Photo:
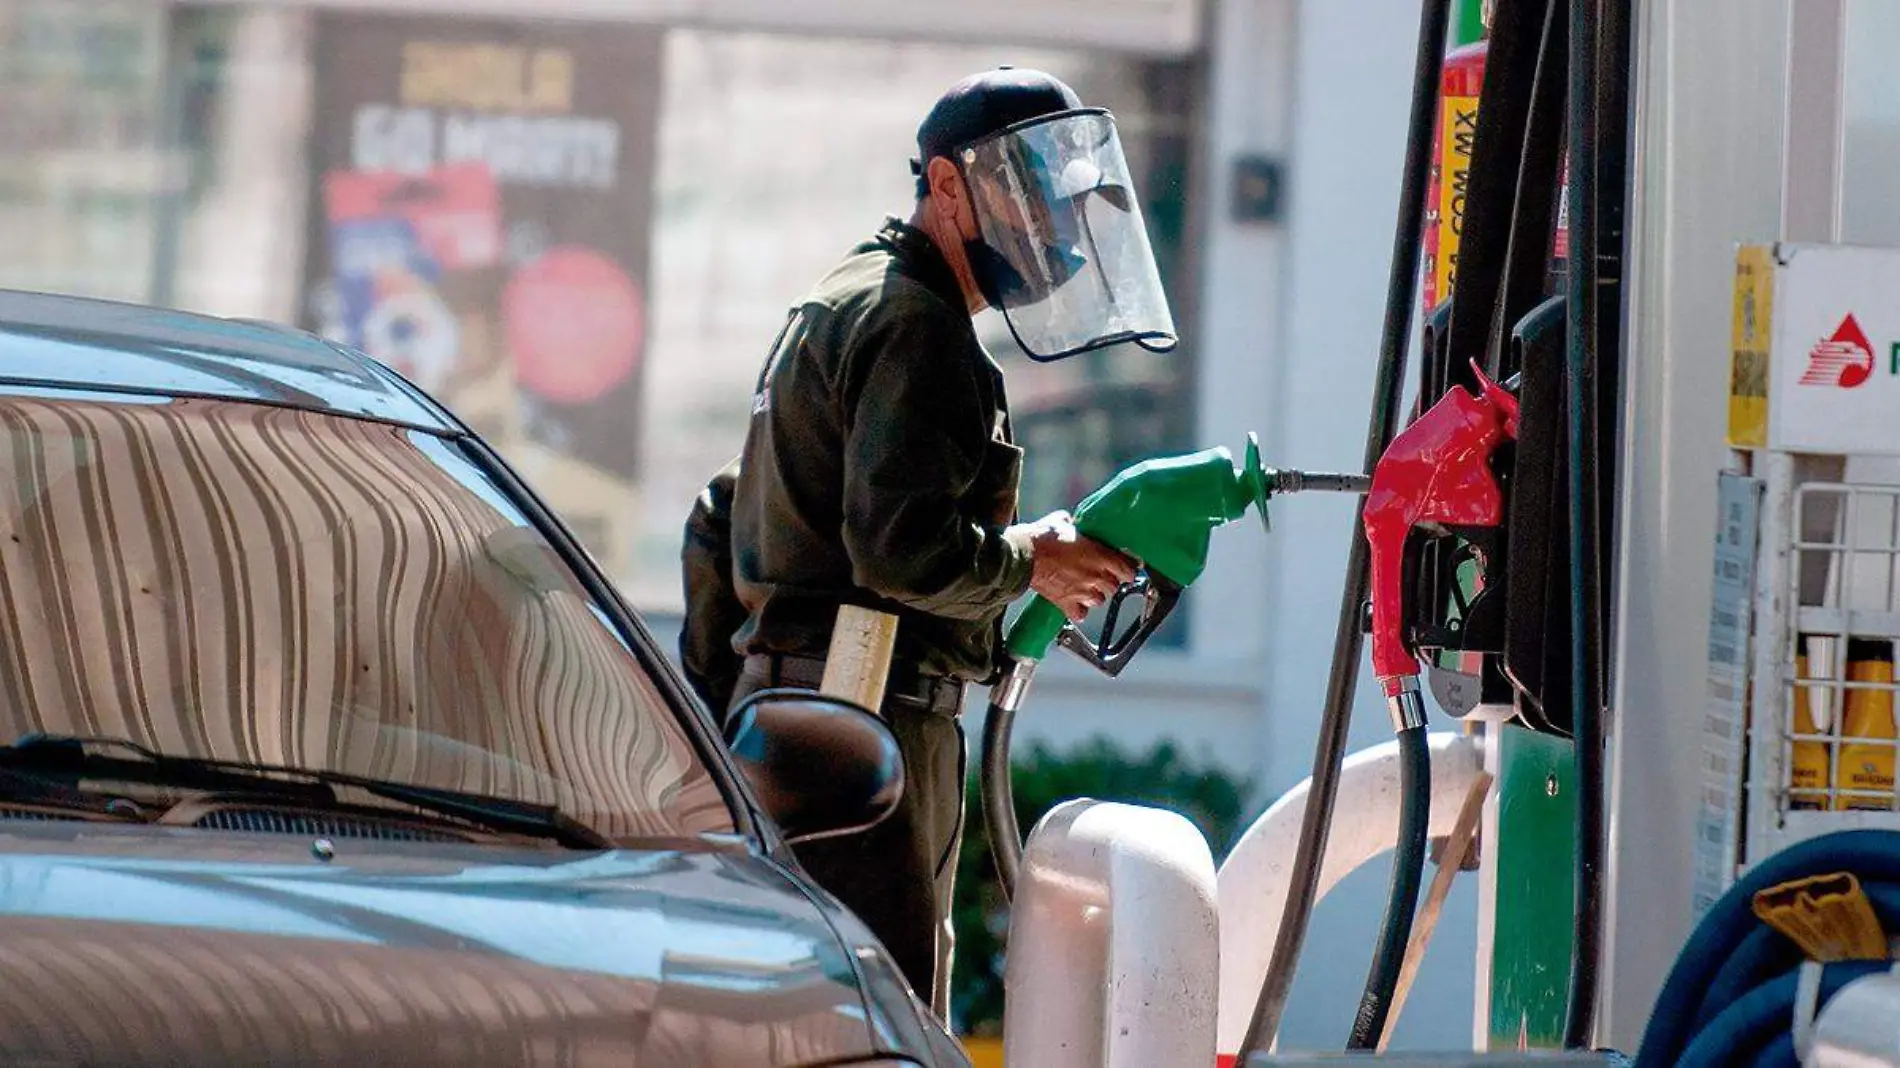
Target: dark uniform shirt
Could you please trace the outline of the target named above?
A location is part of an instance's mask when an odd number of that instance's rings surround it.
[[[718,470],[697,497],[686,521],[682,549],[682,572],[686,612],[679,640],[680,661],[688,683],[717,716],[728,708],[741,671],[741,659],[732,646],[732,637],[745,622],[748,614],[734,593],[731,568],[730,513],[739,467],[737,457]]]
[[[991,678],[1006,606],[1027,591],[1032,569],[1028,539],[1004,529],[1016,519],[1022,452],[1011,440],[1002,373],[977,340],[958,282],[944,259],[921,232],[893,219],[855,249],[792,310],[761,372],[731,508],[732,579],[746,616],[732,643],[740,654],[771,652],[824,656],[841,602],[875,608],[899,616],[896,661],[918,670],[979,681]]]

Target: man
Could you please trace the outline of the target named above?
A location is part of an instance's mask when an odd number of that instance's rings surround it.
[[[947,1018],[952,880],[964,815],[965,741],[959,718],[965,687],[995,680],[1003,615],[1009,604],[1033,590],[1078,621],[1137,573],[1134,561],[1077,533],[1064,512],[1024,525],[1016,515],[1022,451],[1012,442],[1002,373],[978,342],[971,319],[987,306],[1001,310],[1019,344],[1033,359],[1055,359],[1123,340],[1166,350],[1175,338],[1111,119],[1047,73],[1002,69],[967,78],[944,94],[918,129],[917,204],[908,223],[892,219],[852,251],[789,312],[759,377],[744,451],[711,481],[689,516],[684,557],[688,611],[680,648],[687,670],[711,708],[725,709],[761,687],[817,687],[839,605],[860,605],[898,616],[896,648],[882,715],[898,739],[908,783],[896,814],[862,835],[811,842],[797,848],[802,866],[873,928],[917,990]]]

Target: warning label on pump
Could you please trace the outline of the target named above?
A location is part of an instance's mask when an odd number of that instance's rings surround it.
[[[1729,394],[1729,443],[1741,449],[1766,445],[1769,343],[1773,293],[1772,257],[1765,246],[1752,246],[1741,249],[1737,255],[1732,322],[1731,367]]]
[[[1757,527],[1762,484],[1759,480],[1726,471],[1718,477],[1718,511],[1709,630],[1700,797],[1695,844],[1693,911],[1698,918],[1729,888],[1739,856],[1741,793],[1747,711],[1748,657]]]

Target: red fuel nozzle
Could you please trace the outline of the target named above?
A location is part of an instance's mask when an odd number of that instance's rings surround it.
[[[1404,557],[1411,530],[1426,524],[1469,527],[1495,526],[1502,521],[1502,495],[1488,464],[1492,454],[1503,441],[1517,437],[1518,400],[1484,375],[1472,362],[1482,388],[1476,395],[1455,387],[1396,436],[1375,467],[1362,517],[1369,545],[1372,606],[1372,655],[1374,670],[1389,701],[1415,695],[1420,664],[1406,641],[1404,602]]]

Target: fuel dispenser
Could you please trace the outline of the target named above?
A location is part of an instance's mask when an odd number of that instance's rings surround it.
[[[1498,0],[1483,47],[1453,53],[1458,84],[1481,79],[1456,229],[1426,210],[1445,198],[1429,188],[1449,69],[1443,52],[1450,0],[1424,2],[1386,319],[1367,435],[1366,482],[1338,487],[1364,493],[1363,526],[1352,541],[1325,708],[1283,910],[1238,1050],[1222,1036],[1219,1063],[1257,1068],[1338,1062],[1338,1057],[1273,1056],[1272,1049],[1320,879],[1364,637],[1405,757],[1397,861],[1380,943],[1348,1048],[1370,1049],[1390,1009],[1392,973],[1416,901],[1432,761],[1417,759],[1427,717],[1423,694],[1487,745],[1524,737],[1561,756],[1571,814],[1564,850],[1575,863],[1567,902],[1542,875],[1522,876],[1545,900],[1490,908],[1520,908],[1545,923],[1569,911],[1565,952],[1500,943],[1495,955],[1530,955],[1540,984],[1563,975],[1562,1012],[1511,1021],[1519,1049],[1562,1045],[1567,1055],[1389,1058],[1412,1064],[1627,1064],[1595,1046],[1603,897],[1606,650],[1612,642],[1608,597],[1622,390],[1623,208],[1631,135],[1628,103],[1633,5],[1627,0]],[[1763,858],[1710,903],[1649,1012],[1636,1064],[1898,1064],[1894,931],[1900,931],[1900,832],[1857,826],[1857,811],[1841,831],[1799,841]],[[1787,620],[1767,622],[1767,648],[1787,639],[1786,684],[1795,703],[1787,730],[1791,818],[1857,804],[1838,794],[1853,785],[1892,812],[1891,639],[1853,646],[1843,618],[1840,648],[1821,649],[1774,628],[1801,622],[1790,607]],[[1880,724],[1851,730],[1831,761],[1806,697],[1827,687],[1858,690],[1857,715]],[[1139,643],[1105,634],[1030,642],[1025,654],[1063,643],[1111,673]],[[1399,418],[1413,314],[1425,313],[1417,405]],[[1238,500],[1247,470],[1215,470],[1218,500]],[[1231,508],[1204,511],[1196,537],[1238,516]],[[1499,809],[1545,803],[1541,773],[1536,793],[1501,797]],[[1416,291],[1421,255],[1431,257],[1423,310]],[[1786,514],[1765,527],[1800,543]],[[1485,846],[1488,857],[1512,847],[1506,831]],[[1747,737],[1751,760],[1776,747]],[[1862,754],[1839,782],[1841,753]],[[1795,549],[1850,551],[1822,540]],[[1223,974],[1221,1029],[1230,1021]]]
[[[1407,773],[1397,855],[1379,947],[1348,1048],[1372,1049],[1384,1022],[1424,863],[1430,764],[1420,758],[1424,688],[1447,715],[1486,730],[1526,730],[1565,741],[1576,762],[1574,923],[1564,1046],[1586,1049],[1594,1025],[1602,850],[1602,655],[1610,622],[1600,592],[1606,582],[1614,447],[1623,160],[1626,142],[1627,3],[1501,0],[1490,8],[1487,39],[1446,53],[1447,4],[1424,3],[1382,353],[1367,441],[1374,486],[1365,508],[1366,549],[1350,560],[1333,668],[1284,918],[1239,1053],[1241,1061],[1271,1048],[1312,911],[1344,748],[1363,626],[1371,625],[1374,667],[1392,709]],[[1422,303],[1424,345],[1411,421],[1401,429],[1396,415],[1412,313]]]
[[[1564,1009],[1552,1035],[1543,1020],[1528,1041],[1581,1053],[1593,1047],[1603,911],[1605,654],[1613,639],[1606,590],[1615,584],[1606,531],[1613,529],[1622,383],[1623,217],[1630,139],[1628,96],[1632,6],[1628,0],[1498,0],[1483,42],[1445,54],[1450,0],[1424,0],[1381,351],[1366,439],[1365,478],[1334,487],[1364,494],[1363,524],[1351,544],[1326,701],[1281,918],[1238,1050],[1222,1043],[1223,1063],[1301,1063],[1269,1057],[1311,916],[1345,751],[1359,659],[1369,635],[1373,668],[1392,713],[1405,778],[1394,874],[1377,953],[1347,1048],[1369,1051],[1383,1030],[1419,887],[1427,822],[1418,806],[1430,794],[1425,693],[1454,722],[1486,738],[1537,737],[1553,747],[1574,779],[1567,851],[1573,860],[1567,954],[1537,958],[1539,974],[1563,976]],[[1880,887],[1873,908],[1882,924],[1900,925],[1887,882],[1900,879],[1891,840],[1853,832],[1777,859],[1724,898],[1684,953],[1644,1040],[1644,1063],[1718,1063],[1785,1013],[1798,981],[1786,970],[1802,949],[1748,931],[1750,909],[1781,909],[1775,895],[1839,862]],[[1062,645],[1115,675],[1167,612],[1204,557],[1189,552],[1171,572],[1161,553],[1143,584],[1117,595],[1101,640],[1090,642],[1058,619],[1011,632],[1010,651],[1021,666],[998,692],[991,728],[1006,745],[1009,716],[1028,690],[1028,673],[1051,645]],[[1190,549],[1279,488],[1219,455],[1193,498],[1217,506],[1162,509],[1188,523]],[[1084,531],[1132,544],[1116,524],[1092,519]],[[1137,594],[1143,605],[1130,635],[1112,634]],[[1823,996],[1864,971],[1847,967],[1821,979]],[[1415,315],[1424,340],[1420,365],[1407,374]],[[1823,777],[1812,752],[1796,751],[1808,784]],[[992,834],[1006,852],[1020,845],[1013,821]],[[1007,814],[1007,775],[984,801]],[[1142,497],[1133,480],[1104,494]],[[1815,883],[1810,897],[1832,901],[1835,888]],[[1400,402],[1412,383],[1419,397],[1408,413]],[[1890,783],[1891,771],[1875,763],[1874,780]]]
[[[1354,537],[1308,814],[1300,841],[1288,909],[1248,1032],[1247,1049],[1263,1050],[1276,1030],[1304,933],[1344,748],[1359,653],[1366,633],[1405,762],[1399,849],[1384,924],[1348,1048],[1371,1049],[1385,1026],[1419,891],[1430,793],[1421,675],[1429,675],[1440,706],[1457,717],[1477,712],[1564,737],[1578,733],[1563,683],[1592,664],[1552,637],[1551,623],[1577,599],[1544,583],[1547,574],[1565,575],[1577,505],[1560,478],[1597,443],[1563,432],[1584,398],[1566,349],[1568,296],[1556,293],[1560,174],[1571,27],[1558,0],[1528,0],[1499,4],[1485,47],[1453,56],[1455,80],[1446,73],[1443,52],[1450,0],[1424,2],[1411,126],[1374,407],[1367,435],[1367,477],[1327,476],[1305,482],[1365,494],[1363,531]],[[1031,602],[1006,639],[1013,666],[994,692],[983,744],[984,807],[1004,888],[1013,886],[1021,840],[1008,790],[1007,747],[1012,720],[1048,647],[1061,644],[1110,676],[1118,673],[1201,570],[1210,531],[1303,481],[1266,472],[1252,447],[1239,467],[1220,449],[1128,470],[1077,508],[1077,528],[1143,560],[1144,576],[1112,599],[1101,639],[1091,642],[1050,606]],[[1484,83],[1475,116],[1451,115],[1470,166],[1453,198],[1428,190],[1434,129],[1442,130],[1439,88],[1449,80]],[[1398,409],[1429,215],[1437,223],[1433,268],[1447,267],[1428,321],[1417,412],[1402,427]],[[1544,562],[1533,582],[1511,583],[1513,553]],[[1112,634],[1135,596],[1143,605],[1126,635]],[[1594,224],[1595,214],[1570,212],[1567,225]],[[1592,370],[1592,396],[1615,384]],[[1596,560],[1601,548],[1587,542],[1576,559]],[[1432,215],[1428,201],[1460,205]],[[1579,182],[1568,190],[1572,199],[1591,188]],[[1586,905],[1580,925],[1595,923]]]

